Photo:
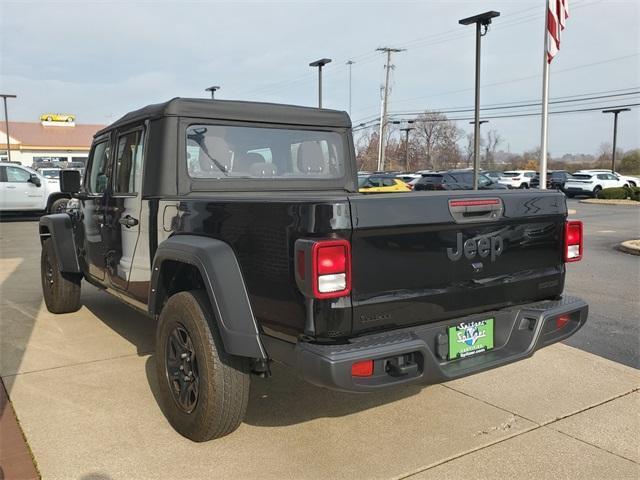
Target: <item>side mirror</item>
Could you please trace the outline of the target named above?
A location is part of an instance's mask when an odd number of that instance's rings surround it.
[[[80,191],[80,172],[77,170],[60,170],[60,189],[62,193],[68,193],[72,194]]]
[[[41,181],[37,174],[33,173],[32,172],[28,181],[33,184],[37,187],[40,187],[41,185]]]

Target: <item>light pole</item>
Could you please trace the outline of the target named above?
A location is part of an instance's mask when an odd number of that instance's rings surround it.
[[[612,160],[612,164],[611,168],[612,174],[615,170],[616,149],[617,137],[617,133],[618,113],[626,111],[630,111],[630,108],[614,108],[612,109],[607,109],[602,111],[602,113],[613,113],[614,115],[613,145]]]
[[[347,64],[349,68],[349,116],[351,116],[352,110],[352,66],[355,62],[351,60],[350,60],[346,62],[346,66]]]
[[[308,65],[311,67],[318,67],[318,108],[322,108],[322,70],[323,66],[331,62],[332,60],[328,58],[323,58],[312,62]]]
[[[476,51],[475,74],[475,88],[474,143],[474,171],[473,178],[474,190],[478,189],[479,164],[480,134],[480,69],[481,47],[481,37],[487,33],[488,27],[491,23],[493,18],[497,17],[501,14],[496,11],[490,11],[474,16],[459,20],[459,24],[464,25],[476,24]],[[483,27],[485,32],[480,32]]]
[[[479,120],[479,122],[478,122],[480,126],[485,123],[489,123],[489,120]],[[475,121],[470,121],[469,124],[474,125],[475,125]],[[480,128],[478,131],[478,135],[480,136]],[[474,147],[474,152],[475,150],[475,145]],[[474,138],[474,142],[475,144],[475,140]],[[479,143],[478,146],[479,148]],[[468,162],[467,165],[468,167]]]
[[[219,86],[212,86],[207,88],[206,87],[205,91],[210,91],[211,93],[211,98],[214,99],[215,97],[215,92],[222,88]]]
[[[7,94],[0,94],[3,99],[4,105],[5,123],[6,127],[6,135],[7,153],[8,161],[11,162],[10,146],[9,125],[7,105],[7,98],[17,98],[17,95]]]
[[[401,129],[401,131],[405,132],[405,172],[409,172],[410,168],[409,167],[409,158],[408,154],[409,142],[409,132],[415,129],[414,127],[406,127]],[[414,121],[409,121],[406,123],[412,124],[413,122]]]

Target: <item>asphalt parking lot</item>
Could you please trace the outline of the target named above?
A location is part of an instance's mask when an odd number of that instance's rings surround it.
[[[39,245],[35,220],[0,223],[0,374],[43,478],[115,479],[120,478],[476,478],[638,478],[640,474],[640,402],[638,360],[640,258],[614,250],[617,242],[640,235],[638,209],[568,202],[578,212],[571,217],[585,221],[587,240],[585,261],[568,266],[566,291],[587,298],[591,309],[589,324],[567,342],[544,349],[528,360],[468,378],[425,388],[412,386],[372,395],[348,395],[320,389],[298,380],[290,370],[276,366],[271,379],[254,379],[246,420],[236,433],[219,440],[196,445],[173,432],[157,406],[153,346],[154,322],[84,283],[82,308],[78,313],[56,316],[47,312],[42,302],[39,275]]]

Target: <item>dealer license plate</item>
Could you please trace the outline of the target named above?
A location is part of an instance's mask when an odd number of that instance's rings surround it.
[[[448,331],[449,343],[449,358],[450,360],[472,356],[493,349],[494,345],[494,318],[484,320],[469,322],[463,322],[455,326],[449,327]]]

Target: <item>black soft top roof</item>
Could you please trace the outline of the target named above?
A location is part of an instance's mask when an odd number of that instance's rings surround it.
[[[117,127],[141,120],[171,116],[224,120],[231,120],[307,126],[332,127],[351,127],[351,122],[347,113],[343,111],[271,103],[240,101],[182,98],[177,97],[163,103],[149,105],[138,110],[128,113],[96,134],[100,135]]]

